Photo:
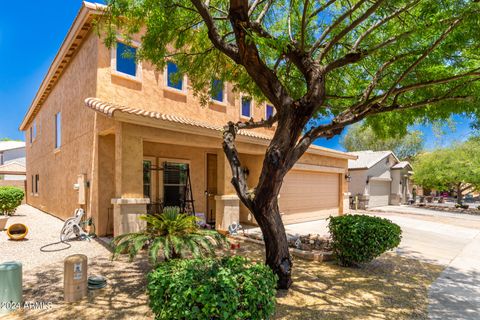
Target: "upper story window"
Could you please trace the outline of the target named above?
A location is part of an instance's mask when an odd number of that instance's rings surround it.
[[[265,113],[266,119],[268,119],[272,116],[274,115],[274,107],[272,105],[268,104],[266,104],[266,115]]]
[[[116,71],[135,77],[137,76],[137,63],[135,59],[136,57],[136,53],[137,49],[121,42],[117,42],[116,51]]]
[[[0,153],[0,165],[3,165],[4,163],[4,158],[3,153]]]
[[[167,76],[166,78],[167,82],[166,84],[168,87],[183,91],[184,87],[184,83],[183,74],[179,71],[178,67],[175,63],[171,62],[167,62],[166,71]]]
[[[250,118],[252,117],[252,99],[246,96],[242,96],[241,101],[241,117]]]
[[[35,140],[37,132],[37,129],[36,122],[34,121],[31,126],[29,131],[30,137],[30,143],[33,143],[34,139]]]
[[[224,102],[225,100],[225,92],[224,83],[222,80],[214,79],[212,81],[211,96],[212,100],[219,102]]]
[[[61,144],[61,113],[59,112],[55,114],[55,149],[56,149],[60,148]]]

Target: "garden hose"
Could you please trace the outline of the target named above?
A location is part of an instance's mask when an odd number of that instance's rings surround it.
[[[93,233],[91,229],[87,237],[83,237],[81,236],[65,240],[52,243],[50,243],[41,247],[40,246],[40,251],[43,252],[56,252],[66,250],[70,248],[71,248],[71,244],[67,242],[76,240],[80,238],[83,240],[88,239],[90,242],[90,237],[94,237],[96,236],[95,232],[96,230],[95,225],[92,218],[87,219],[87,220],[80,222],[81,227],[82,226],[92,226],[93,231]],[[63,243],[64,247],[57,249],[45,249],[52,246],[58,245]]]

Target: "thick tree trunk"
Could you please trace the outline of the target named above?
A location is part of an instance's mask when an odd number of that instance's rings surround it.
[[[277,200],[277,195],[272,193],[270,199],[264,199],[264,205],[258,208],[254,208],[253,213],[262,231],[265,243],[266,257],[266,264],[276,273],[279,278],[277,285],[278,289],[288,289],[292,283],[291,276],[292,266],[292,262],[289,250],[287,238],[284,226],[281,218]]]
[[[462,187],[460,182],[458,185],[457,183],[457,204],[462,204]]]

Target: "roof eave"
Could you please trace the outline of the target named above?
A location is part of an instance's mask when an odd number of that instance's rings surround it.
[[[49,85],[62,61],[68,53],[69,49],[75,40],[82,28],[90,17],[94,15],[102,14],[105,7],[101,5],[84,1],[75,19],[62,43],[41,84],[31,104],[20,125],[19,130],[25,131],[31,119],[37,108],[41,107],[40,101],[43,94]],[[60,78],[61,74],[58,77],[56,81]],[[83,42],[84,39],[80,40]]]

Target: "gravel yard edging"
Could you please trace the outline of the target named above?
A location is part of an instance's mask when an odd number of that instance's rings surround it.
[[[318,262],[333,261],[333,251],[322,251],[314,250],[310,251],[302,250],[294,248],[289,248],[289,250],[292,255],[302,259],[312,261]],[[264,245],[264,241],[255,239],[249,237],[238,235],[230,236],[231,238],[245,241],[257,244]]]

